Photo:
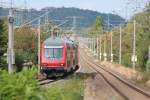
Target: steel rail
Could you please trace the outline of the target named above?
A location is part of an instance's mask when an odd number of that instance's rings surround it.
[[[89,64],[89,67],[93,69],[95,71],[100,75],[99,78],[101,76],[109,86],[113,88],[120,96],[124,98],[124,100],[130,100],[127,96],[114,86],[103,74],[94,67],[92,67],[92,65],[87,61],[82,57],[82,59],[84,59],[84,61],[85,61],[88,66]]]
[[[118,75],[112,72],[105,68],[104,67],[105,65],[99,65],[94,62],[91,63],[93,64],[99,68],[100,68],[104,71],[115,77],[117,79],[124,84],[138,92],[149,98],[150,98],[150,93],[147,91],[143,89],[138,87],[130,82],[129,82]],[[87,61],[86,59],[87,63],[90,63],[88,61],[90,61],[90,59]],[[87,56],[86,58],[88,58]],[[102,67],[102,66],[103,66],[103,67]]]

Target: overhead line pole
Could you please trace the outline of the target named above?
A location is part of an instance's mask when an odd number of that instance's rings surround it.
[[[133,50],[131,59],[132,61],[132,67],[134,72],[135,70],[136,63],[137,61],[136,48],[136,19],[134,19],[133,22],[133,28],[134,26],[133,35]],[[135,12],[138,10],[138,0],[135,0],[136,3]]]
[[[100,35],[100,62],[102,59],[102,39]]]
[[[96,38],[94,36],[94,56],[96,56]]]
[[[134,72],[135,70],[135,64],[137,60],[136,51],[136,21],[134,19],[133,25],[134,23],[134,27],[133,38],[133,48],[132,61],[132,65]]]
[[[103,57],[104,55],[104,61],[107,61],[107,57],[106,48],[106,34],[105,32],[104,39],[104,52]]]
[[[119,64],[123,63],[122,62],[122,28],[120,24],[120,39],[119,46],[120,44],[119,49]]]
[[[99,48],[98,43],[99,45],[98,37],[96,38],[97,44],[96,42],[97,51],[96,49],[97,59],[99,59]]]
[[[41,28],[40,23],[41,25],[41,19],[39,19],[38,24],[38,71],[40,74],[40,44],[41,46],[40,39]]]
[[[113,62],[113,50],[112,43],[113,39],[112,41],[113,34],[111,30],[111,62]]]
[[[107,33],[105,33],[104,46],[104,52],[103,57],[104,55],[104,61],[107,61],[107,49],[106,51],[107,45],[106,47],[107,43],[106,45],[107,38],[106,40],[107,35],[106,37],[107,34],[110,30],[110,18],[108,13],[107,15],[108,19],[107,20],[107,31],[108,29]]]
[[[8,28],[9,26],[8,35],[8,47],[7,56],[8,60],[7,58],[8,66],[8,70],[9,74],[13,73],[13,64],[15,64],[15,61],[14,54],[15,56],[14,51],[14,27],[13,26],[14,22],[13,11],[12,4],[12,0],[11,1],[11,8],[9,10],[8,23],[9,21]]]

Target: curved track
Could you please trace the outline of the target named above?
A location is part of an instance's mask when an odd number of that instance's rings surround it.
[[[38,85],[45,85],[58,81],[58,79],[56,80],[48,79],[44,79],[46,80],[40,80],[38,83]]]
[[[101,75],[108,84],[116,91],[126,100],[150,100],[150,93],[140,88],[129,82],[123,78],[117,75],[106,68],[105,66],[101,65],[98,64],[93,61],[94,58],[90,57],[86,55],[85,56],[85,51],[83,50],[82,49],[80,54],[85,64],[86,62],[89,66],[90,67],[94,70],[100,75]]]
[[[50,78],[43,79],[41,80],[37,80],[39,81],[38,84],[39,85],[45,85],[53,83],[64,79],[68,76],[72,74],[78,70],[79,68],[80,67],[76,67],[73,71],[67,73],[62,76],[58,77]]]

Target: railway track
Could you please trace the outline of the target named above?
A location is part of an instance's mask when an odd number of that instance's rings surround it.
[[[58,81],[58,80],[46,79],[44,80],[39,80],[38,85],[45,85]]]
[[[119,76],[105,68],[105,66],[101,65],[98,64],[93,61],[93,58],[86,56],[88,55],[82,55],[86,53],[83,50],[82,49],[80,54],[81,56],[81,57],[84,62],[85,63],[94,70],[101,76],[102,76],[105,81],[121,96],[126,100],[150,100],[150,93],[138,87],[131,83]]]
[[[88,66],[88,67],[92,68],[99,76],[97,76],[101,79],[102,77],[106,84],[107,84],[113,89],[125,100],[129,100],[129,98],[127,97],[113,85],[103,74],[96,69],[97,68],[92,67],[93,65],[88,64],[90,63],[85,62],[85,59],[84,59],[83,63],[84,61]],[[83,61],[83,58],[82,59]]]
[[[119,93],[118,92],[111,84],[109,84],[108,80],[99,73],[94,69],[90,66],[92,65],[90,65],[83,60],[83,59],[82,57],[80,61],[81,61],[80,65],[81,63],[82,67],[86,67],[85,66],[91,69],[93,74],[94,73],[96,74],[91,75],[91,77],[93,84],[91,85],[96,85],[96,90],[91,90],[89,91],[94,92],[96,93],[94,94],[99,96],[95,98],[103,99],[101,100],[105,99],[104,100],[107,98],[109,100],[111,100],[112,96],[114,98],[116,98],[116,100],[124,100],[125,97],[121,94]],[[108,93],[107,95],[98,94],[102,92],[103,92],[103,94]],[[90,87],[92,86],[89,87],[94,88],[95,86]],[[104,88],[102,90],[102,87],[106,87]],[[89,98],[93,98],[91,100],[94,98],[92,97]]]
[[[50,79],[45,78],[45,79],[38,80],[38,85],[42,85],[41,86],[50,84],[64,79],[70,75],[71,75],[76,72],[79,68],[80,67],[76,67],[73,71],[67,73],[62,76],[54,78],[48,78]]]

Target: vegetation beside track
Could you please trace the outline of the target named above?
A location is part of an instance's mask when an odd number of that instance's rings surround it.
[[[4,20],[1,20],[0,18],[0,68],[3,68],[4,70],[4,67],[1,67],[6,65],[6,59],[3,58],[5,58],[4,55],[6,53],[7,49],[7,26],[6,28],[7,25]]]
[[[105,48],[105,50],[107,54],[108,59],[110,62],[111,54],[111,49],[110,51],[111,43],[111,35],[112,37],[112,43],[113,49],[112,51],[114,56],[113,57],[113,62],[117,63],[119,62],[119,58],[120,40],[119,41],[120,33],[120,26],[122,29],[122,60],[121,64],[126,67],[132,68],[132,63],[131,58],[133,54],[133,35],[134,27],[133,22],[136,21],[136,49],[137,61],[135,67],[136,70],[141,72],[143,73],[146,80],[150,80],[150,73],[149,68],[150,70],[150,65],[148,55],[149,57],[148,52],[149,52],[148,48],[150,45],[150,23],[149,19],[150,13],[150,3],[148,0],[147,4],[143,10],[144,11],[139,12],[135,14],[125,23],[119,26],[116,26],[111,29],[111,32],[102,32],[100,28],[101,27],[104,29],[106,27],[103,27],[103,23],[101,24],[97,24],[100,23],[101,21],[104,22],[98,18],[97,18],[93,26],[90,27],[91,29],[88,36],[91,38],[92,37],[96,38],[99,37],[99,42],[101,36],[101,43],[102,54],[104,50],[104,45],[106,45]],[[99,48],[99,53],[100,51],[100,45],[98,46],[96,46],[95,49]],[[110,31],[109,26],[107,30]],[[104,58],[105,57],[102,57],[102,61]],[[98,26],[99,28],[97,28]]]
[[[37,69],[34,67],[30,69],[23,69],[23,71],[9,75],[5,70],[0,70],[0,100],[83,100],[84,86],[84,82],[83,82],[86,77],[87,76],[75,74],[60,82],[56,82],[56,83],[51,85],[47,85],[46,88],[41,87],[38,83],[37,78],[36,80],[35,74],[37,73]]]
[[[56,84],[54,84],[47,88],[45,91],[48,91],[44,94],[47,96],[45,96],[47,100],[49,99],[54,100],[83,100],[84,86],[83,78],[77,75],[73,75],[69,77],[64,81],[63,82],[59,82]]]

